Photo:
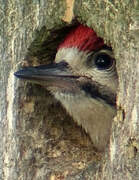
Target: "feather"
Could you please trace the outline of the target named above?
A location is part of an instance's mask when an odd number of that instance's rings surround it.
[[[73,47],[77,48],[81,51],[86,51],[88,52],[93,51],[99,49],[103,46],[104,46],[104,42],[102,38],[98,37],[94,30],[86,26],[80,24],[80,25],[73,29],[71,31],[66,37],[63,42],[59,45],[58,50],[61,48],[69,48]]]

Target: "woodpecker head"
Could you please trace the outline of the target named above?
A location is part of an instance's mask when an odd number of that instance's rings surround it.
[[[95,32],[91,29],[83,25],[79,25],[69,33],[62,43],[59,45],[54,64],[45,65],[34,67],[27,67],[15,73],[15,76],[32,82],[37,83],[45,87],[52,92],[57,99],[61,102],[68,112],[78,124],[82,126],[90,136],[93,142],[95,147],[99,150],[103,151],[108,141],[110,133],[112,119],[114,116],[116,111],[115,108],[115,104],[116,92],[118,84],[116,69],[115,64],[115,60],[111,48],[106,46],[101,38],[97,36]]]

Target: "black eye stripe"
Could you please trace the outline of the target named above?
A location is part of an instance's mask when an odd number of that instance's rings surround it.
[[[98,84],[85,83],[80,86],[81,88],[86,94],[95,99],[99,99],[98,100],[100,99],[106,102],[107,104],[115,107],[116,105],[116,95],[112,94],[112,92],[107,89],[107,95],[106,93],[104,94],[105,93],[101,92],[100,88],[101,90],[102,86]]]

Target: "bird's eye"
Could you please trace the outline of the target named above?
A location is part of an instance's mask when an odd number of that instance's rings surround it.
[[[95,57],[94,62],[96,67],[101,70],[105,70],[110,68],[113,64],[113,58],[111,58],[111,56],[105,53],[99,53],[101,54],[97,54]]]

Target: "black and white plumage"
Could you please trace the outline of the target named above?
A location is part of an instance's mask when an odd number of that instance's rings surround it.
[[[60,101],[67,111],[79,125],[83,127],[88,134],[89,134],[94,145],[99,151],[104,151],[105,148],[109,140],[110,132],[111,128],[112,120],[116,113],[116,93],[118,84],[118,80],[116,70],[115,60],[113,56],[112,50],[106,46],[101,38],[99,38],[93,30],[83,25],[79,25],[69,33],[63,42],[59,45],[54,64],[46,65],[35,67],[27,67],[15,73],[15,76],[36,83],[40,84],[45,87]]]

